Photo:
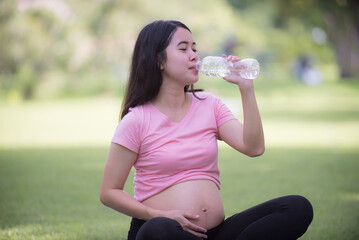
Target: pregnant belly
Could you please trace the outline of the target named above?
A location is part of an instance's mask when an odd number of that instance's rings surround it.
[[[224,220],[224,212],[222,200],[216,184],[209,180],[192,180],[177,184],[168,188],[154,196],[142,202],[145,205],[160,210],[181,210],[191,214],[195,214],[201,216],[196,220],[189,220],[203,228],[210,229],[216,227]]]

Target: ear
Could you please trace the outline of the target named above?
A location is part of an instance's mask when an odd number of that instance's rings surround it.
[[[164,54],[164,52],[162,52],[158,54],[157,59],[158,63],[160,67],[161,72],[162,71],[162,69],[163,71],[166,66],[166,61],[164,60],[166,57]]]
[[[163,58],[159,56],[158,59],[158,63],[161,71],[164,70],[165,66],[165,61],[163,61]]]

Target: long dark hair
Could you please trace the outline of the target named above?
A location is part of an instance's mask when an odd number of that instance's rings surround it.
[[[177,28],[181,27],[191,32],[189,28],[184,24],[178,21],[155,21],[145,26],[139,34],[135,45],[131,63],[129,79],[122,107],[121,115],[121,119],[128,113],[129,108],[144,104],[147,102],[152,100],[158,94],[163,81],[160,68],[161,64],[165,62],[167,58],[165,50],[172,40],[173,35]],[[202,91],[195,89],[192,84],[191,86],[185,86],[184,91],[187,92],[191,92]]]

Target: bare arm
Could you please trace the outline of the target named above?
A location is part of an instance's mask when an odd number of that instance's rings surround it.
[[[259,112],[254,91],[253,80],[243,79],[238,76],[228,76],[223,79],[229,82],[233,83],[239,86],[239,89],[241,93],[243,112],[244,117],[243,124],[236,120],[232,120],[225,123],[219,127],[219,137],[235,149],[249,156],[257,156],[262,155],[265,149],[264,136],[261,118]],[[240,59],[236,57],[230,57],[230,59],[234,61],[238,61]]]
[[[123,189],[131,168],[136,160],[137,154],[122,146],[114,143],[112,143],[109,152],[107,160],[105,167],[100,190],[100,199],[103,204],[115,210],[127,215],[145,220],[152,218],[155,213],[153,212],[154,210],[144,206],[144,205],[137,201],[125,192]]]
[[[171,211],[161,211],[146,206],[132,197],[123,190],[130,171],[137,158],[137,154],[126,148],[118,144],[112,143],[109,152],[105,167],[100,189],[100,199],[103,204],[113,209],[126,215],[145,220],[148,220],[152,218],[161,216],[173,219],[179,222],[183,229],[194,234],[199,237],[206,238],[206,235],[202,234],[202,232],[206,232],[206,229],[196,225],[189,221],[189,219],[198,219],[199,216],[193,214],[175,210]]]

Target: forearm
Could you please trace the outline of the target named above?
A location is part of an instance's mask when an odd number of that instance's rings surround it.
[[[264,135],[263,130],[262,123],[256,99],[253,85],[249,85],[244,88],[239,88],[241,93],[243,112],[243,142],[248,152],[248,155],[252,156],[256,156],[261,155],[264,151],[265,146],[264,139]]]
[[[201,238],[206,238],[206,235],[202,234],[206,232],[206,229],[191,222],[190,220],[199,220],[199,215],[194,214],[183,211],[178,210],[164,211],[154,209],[146,206],[133,198],[121,189],[112,189],[104,193],[105,192],[101,192],[100,196],[102,203],[111,208],[129,216],[145,220],[148,220],[155,217],[165,217],[176,220],[180,224],[184,230],[189,232]]]
[[[146,220],[150,219],[154,217],[160,216],[160,211],[150,208],[146,206],[139,202],[124,191],[120,189],[111,189],[101,193],[100,199],[103,204],[117,211],[129,216],[141,219]]]
[[[241,94],[242,99],[243,115],[243,126],[241,125],[236,132],[237,135],[235,137],[231,131],[230,127],[235,127],[236,124],[229,124],[228,123],[226,127],[222,127],[221,134],[223,138],[228,143],[233,147],[239,151],[247,155],[252,156],[258,156],[264,153],[264,137],[262,124],[261,119],[258,108],[254,91],[254,87],[253,80],[249,79],[245,79],[235,74],[231,74],[223,78],[228,82],[235,84],[239,87]],[[228,56],[227,61],[237,62],[241,60],[236,56]],[[227,57],[224,54],[223,57]]]

